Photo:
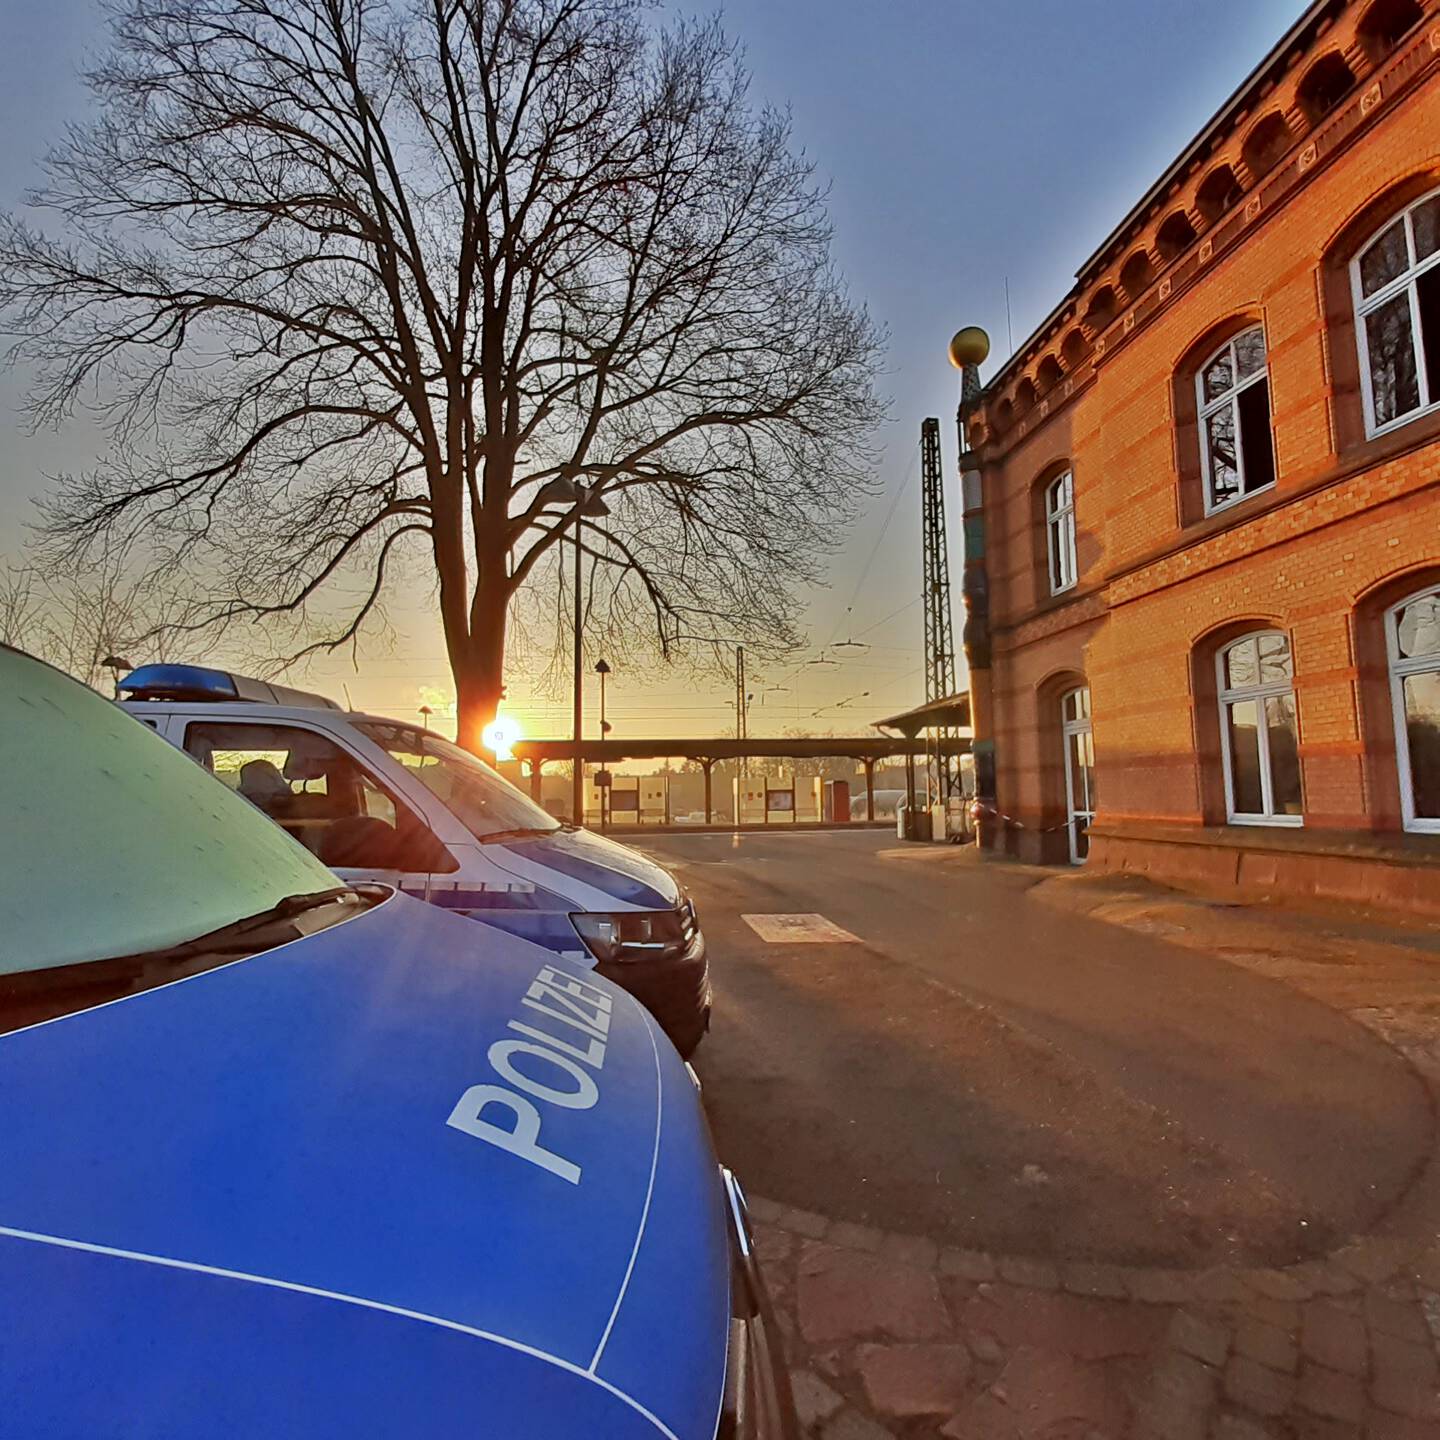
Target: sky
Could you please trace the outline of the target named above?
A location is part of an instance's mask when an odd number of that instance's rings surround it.
[[[945,359],[947,338],[963,324],[980,324],[993,338],[989,375],[1054,307],[1087,257],[1303,10],[1299,0],[1210,0],[1204,7],[1172,0],[1007,0],[728,0],[719,13],[746,53],[756,99],[790,108],[795,137],[830,186],[836,260],[853,293],[890,332],[883,392],[892,398],[874,495],[845,535],[825,583],[804,596],[808,649],[749,677],[751,735],[865,733],[871,722],[923,700],[918,430],[925,416],[941,417],[958,637],[960,567],[953,422],[957,378]],[[89,100],[78,73],[105,38],[95,0],[6,0],[7,42],[0,57],[0,206],[13,207],[40,177],[38,162],[68,122],[85,117]],[[437,627],[425,609],[401,604],[392,611],[395,635],[359,654],[314,662],[288,677],[369,710],[404,717],[426,702],[441,711],[453,693]],[[0,373],[0,560],[18,556],[32,502],[54,474],[92,461],[103,438],[81,422],[57,432],[28,433],[19,410],[25,376]],[[610,675],[606,711],[618,735],[715,735],[734,723],[733,684],[696,685],[689,674],[625,676]],[[568,734],[570,698],[513,674],[507,704],[529,735]],[[671,13],[712,13],[671,0]]]

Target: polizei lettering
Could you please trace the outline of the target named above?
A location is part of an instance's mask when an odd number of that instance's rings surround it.
[[[541,1144],[542,1105],[574,1110],[590,1109],[599,1101],[599,1088],[595,1076],[603,1067],[612,1009],[611,998],[595,986],[547,966],[541,969],[521,1000],[528,1016],[510,1021],[507,1028],[520,1038],[501,1038],[491,1045],[486,1059],[502,1084],[475,1084],[461,1096],[446,1124],[491,1144],[573,1184],[580,1184],[581,1166]]]

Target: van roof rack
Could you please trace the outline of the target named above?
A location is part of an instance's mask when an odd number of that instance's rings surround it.
[[[117,689],[128,699],[147,701],[191,701],[253,703],[340,710],[338,703],[324,696],[208,667],[188,664],[150,664],[138,668],[119,682]]]

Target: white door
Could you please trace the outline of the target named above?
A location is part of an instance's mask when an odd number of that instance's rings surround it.
[[[1061,701],[1067,811],[1067,836],[1071,864],[1084,864],[1088,854],[1088,827],[1094,818],[1095,804],[1094,754],[1089,687],[1081,687],[1066,694]]]

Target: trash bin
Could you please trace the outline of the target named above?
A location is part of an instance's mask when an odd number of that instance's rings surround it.
[[[917,805],[915,809],[910,809],[904,800],[897,807],[897,837],[906,840],[928,842],[932,837],[932,828],[930,811],[926,807]]]

